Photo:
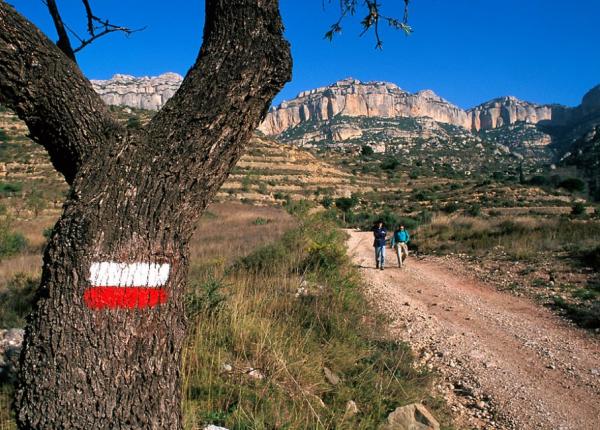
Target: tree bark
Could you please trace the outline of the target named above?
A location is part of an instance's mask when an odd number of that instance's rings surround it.
[[[183,299],[188,263],[188,243],[197,219],[235,164],[251,134],[263,118],[273,97],[291,77],[290,49],[283,36],[277,0],[207,0],[203,48],[178,91],[145,130],[130,132],[118,125],[74,64],[28,22],[0,0],[0,102],[12,107],[27,123],[33,136],[48,149],[54,163],[71,184],[71,190],[45,253],[41,284],[36,308],[29,320],[21,361],[20,381],[15,402],[20,429],[177,429],[182,427],[181,404],[180,355],[185,333]]]

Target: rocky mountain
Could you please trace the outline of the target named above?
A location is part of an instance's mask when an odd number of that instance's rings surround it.
[[[302,92],[295,98],[271,109],[258,131],[287,143],[310,147],[338,147],[351,144],[368,144],[377,151],[396,152],[421,147],[423,141],[430,140],[432,145],[457,145],[468,144],[489,146],[492,150],[512,154],[518,157],[533,158],[532,162],[548,162],[562,155],[583,135],[600,123],[600,85],[589,91],[583,98],[581,105],[574,108],[554,104],[542,105],[520,100],[511,96],[497,98],[465,111],[429,90],[410,93],[390,82],[363,82],[348,77],[329,86]],[[115,75],[111,80],[91,81],[105,103],[157,111],[176,92],[183,78],[176,73],[166,73],[157,77],[138,78],[126,75]]]
[[[468,113],[438,96],[433,91],[425,90],[412,94],[401,89],[395,84],[384,82],[373,82],[363,83],[355,79],[349,78],[337,82],[329,86],[300,93],[295,99],[281,104],[270,111],[259,130],[268,135],[277,135],[286,130],[308,121],[327,121],[336,116],[396,118],[401,117],[428,117],[437,121],[461,126],[467,128],[471,127]]]
[[[566,108],[556,105],[539,105],[520,100],[512,96],[506,96],[486,102],[467,111],[470,126],[468,128],[473,131],[489,130],[521,122],[533,124],[546,120],[552,120],[553,111],[557,109],[561,110]]]
[[[140,109],[151,110],[159,110],[166,102],[169,98],[173,96],[181,84],[183,77],[175,73],[166,73],[156,77],[137,77],[121,74],[116,74],[109,80],[93,80],[91,81],[94,88],[105,102],[110,105],[126,106]]]
[[[492,129],[521,122],[536,124],[541,121],[552,120],[554,110],[562,117],[567,108],[557,105],[539,105],[520,100],[511,96],[495,99],[468,110],[464,110],[450,103],[430,90],[424,90],[414,93],[410,93],[401,89],[397,85],[384,82],[371,82],[363,83],[357,79],[348,78],[328,86],[300,93],[294,100],[284,102],[270,111],[260,130],[268,135],[276,135],[305,121],[326,121],[337,115],[352,117],[360,116],[390,118],[406,117],[410,118],[427,117],[435,121],[461,127],[474,132]]]

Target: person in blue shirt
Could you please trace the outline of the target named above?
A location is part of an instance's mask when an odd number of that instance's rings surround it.
[[[408,247],[407,245],[410,240],[410,236],[408,232],[402,224],[394,232],[392,236],[391,242],[391,246],[395,249],[398,261],[399,267],[402,268],[404,260],[408,257]]]
[[[372,230],[374,237],[374,241],[373,245],[375,250],[376,269],[384,270],[385,251],[387,230],[385,228],[383,221],[379,219],[375,224]]]

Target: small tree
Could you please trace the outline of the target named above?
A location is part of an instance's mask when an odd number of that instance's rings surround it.
[[[361,155],[366,156],[371,156],[375,153],[374,152],[373,148],[369,145],[362,145],[361,148]]]
[[[358,198],[354,196],[350,197],[340,197],[335,200],[335,204],[336,208],[342,211],[343,218],[343,222],[346,223],[346,216],[358,203]]]
[[[38,190],[33,190],[27,197],[26,201],[26,205],[28,209],[34,213],[34,217],[38,217],[39,213],[46,208],[46,201],[43,197],[41,192]]]

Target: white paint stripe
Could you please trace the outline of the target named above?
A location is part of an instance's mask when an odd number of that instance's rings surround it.
[[[95,262],[91,264],[89,281],[94,286],[131,287],[159,287],[165,285],[168,279],[170,269],[170,265],[166,263],[162,264],[152,263],[129,263],[107,262]]]

